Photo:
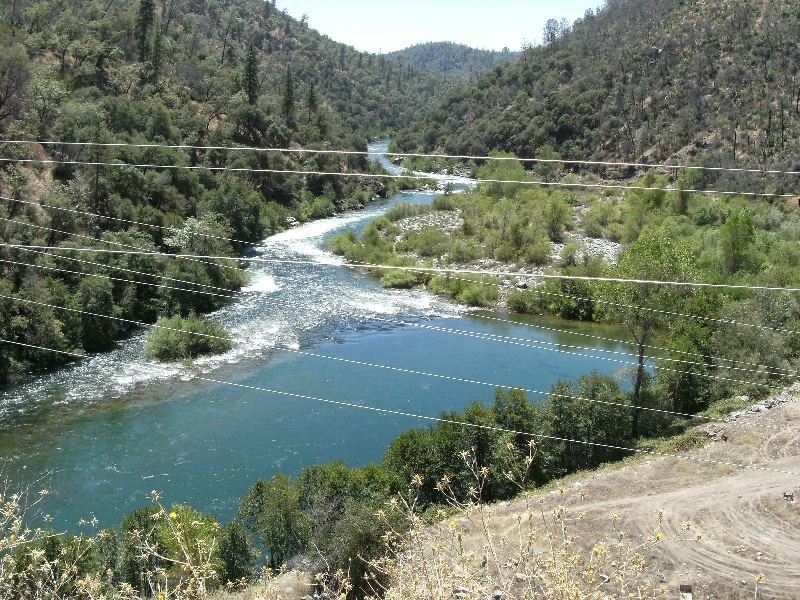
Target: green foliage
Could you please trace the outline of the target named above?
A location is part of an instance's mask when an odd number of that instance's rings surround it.
[[[404,68],[391,60],[358,54],[306,27],[294,26],[292,17],[261,1],[198,3],[125,0],[103,4],[88,2],[63,7],[59,3],[18,1],[13,31],[0,27],[0,129],[5,137],[62,141],[71,145],[3,146],[4,158],[57,161],[51,168],[27,163],[3,165],[1,175],[5,196],[42,203],[42,210],[15,205],[4,217],[23,217],[18,224],[3,227],[2,242],[55,246],[73,238],[123,244],[148,251],[235,257],[249,244],[286,227],[290,217],[301,220],[324,217],[386,196],[410,181],[384,183],[366,178],[344,182],[337,176],[289,176],[280,171],[302,170],[306,154],[293,155],[244,150],[289,147],[365,151],[367,138],[387,134],[416,117],[452,84],[443,77]],[[68,259],[13,256],[3,251],[3,259],[36,263],[31,268],[0,268],[0,277],[10,283],[9,293],[49,303],[51,290],[57,290],[59,307],[96,313],[94,317],[15,307],[7,325],[12,341],[77,353],[109,349],[118,335],[117,322],[107,317],[153,323],[158,315],[201,313],[218,309],[245,281],[236,265],[111,256],[78,265]],[[15,346],[0,351],[0,379],[70,360],[67,356]],[[318,170],[372,173],[381,169],[362,155],[314,157]],[[56,267],[77,273],[52,272],[45,291],[38,266]],[[97,281],[113,276],[111,297]],[[122,278],[141,279],[144,285],[121,282]],[[182,148],[139,145],[147,143],[166,144]],[[120,164],[111,168],[80,163]],[[138,272],[121,277],[119,268]],[[83,146],[89,140],[109,146]],[[160,169],[122,164],[176,167]]]
[[[385,288],[408,289],[416,287],[419,283],[420,276],[415,273],[401,270],[389,270],[381,278],[381,286]]]
[[[685,246],[663,237],[641,237],[629,245],[613,272],[614,276],[626,280],[635,280],[639,283],[614,283],[606,285],[602,293],[604,313],[607,318],[625,323],[638,347],[638,361],[633,393],[634,415],[632,423],[632,434],[635,438],[639,432],[638,416],[643,397],[643,387],[646,382],[644,367],[645,345],[655,329],[667,329],[674,318],[675,313],[681,313],[684,306],[693,295],[693,288],[684,286],[652,283],[642,283],[646,281],[688,282],[696,280],[697,274],[693,258]]]
[[[477,74],[491,69],[496,66],[512,62],[519,58],[520,52],[513,52],[506,48],[501,51],[479,50],[465,45],[448,42],[430,42],[414,45],[405,49],[388,53],[387,56],[417,70],[442,73],[463,78],[473,77]]]
[[[284,475],[278,472],[270,481],[260,480],[253,485],[243,500],[239,510],[239,518],[250,533],[258,535],[264,547],[269,551],[270,567],[276,568],[284,564],[286,560],[304,550],[311,536],[311,524],[307,515],[300,506],[301,493],[297,485]]]
[[[115,342],[118,332],[118,322],[110,317],[114,317],[116,312],[113,295],[113,286],[110,280],[87,277],[79,285],[75,297],[75,308],[83,312],[80,316],[81,334],[81,342],[84,349],[90,352],[107,349]]]
[[[496,280],[491,278],[484,278],[472,276],[451,277],[447,276],[435,276],[429,284],[431,291],[451,298],[458,302],[471,306],[482,307],[494,306],[499,300],[499,293]]]
[[[755,227],[752,215],[746,211],[737,211],[730,215],[725,223],[720,229],[720,247],[721,261],[725,270],[729,274],[733,274],[743,269],[748,269],[757,266],[753,255],[755,239]]]
[[[524,49],[519,60],[491,70],[469,84],[456,89],[421,121],[401,129],[396,139],[400,150],[441,150],[449,154],[483,155],[500,150],[531,159],[544,147],[551,147],[565,159],[664,162],[671,156],[693,156],[698,166],[790,166],[799,142],[786,133],[800,122],[795,106],[796,94],[791,71],[781,66],[798,63],[798,47],[776,44],[776,31],[790,39],[800,35],[796,11],[791,0],[749,6],[721,2],[697,3],[656,0],[647,2],[609,2],[571,25],[548,27],[544,44]],[[718,183],[727,190],[743,185],[739,176],[708,172],[704,184]],[[689,200],[687,195],[677,195],[677,213],[682,215]],[[683,179],[678,188],[695,189],[695,182]]]
[[[147,357],[159,360],[179,360],[199,357],[205,355],[218,354],[228,351],[232,345],[230,335],[222,325],[206,318],[192,314],[185,318],[178,316],[160,319],[148,334],[144,352]]]
[[[553,477],[581,470],[593,468],[603,463],[622,458],[625,452],[604,446],[625,446],[630,428],[631,411],[627,397],[621,390],[617,381],[611,377],[594,371],[588,375],[581,376],[576,383],[560,382],[554,384],[545,407],[546,425],[549,435],[566,440],[578,440],[578,442],[552,440],[545,442],[549,460],[548,469]]]

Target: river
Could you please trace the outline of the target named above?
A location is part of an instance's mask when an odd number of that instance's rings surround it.
[[[341,460],[354,467],[379,460],[392,438],[402,431],[431,423],[407,414],[435,417],[445,410],[461,410],[473,401],[491,402],[497,385],[547,391],[558,379],[573,379],[594,369],[610,374],[624,366],[602,350],[623,350],[615,344],[593,340],[596,352],[566,353],[546,344],[588,345],[587,338],[541,329],[541,325],[610,336],[596,325],[568,324],[464,310],[422,291],[385,290],[362,270],[349,268],[324,249],[329,239],[343,231],[359,230],[396,202],[431,203],[435,193],[407,192],[359,211],[303,225],[271,237],[252,249],[251,256],[287,262],[251,264],[249,284],[228,307],[212,315],[231,331],[235,342],[228,354],[187,364],[160,364],[143,358],[144,334],[136,334],[110,353],[91,356],[72,366],[32,378],[0,392],[0,466],[13,486],[26,484],[52,491],[35,511],[52,514],[54,528],[76,530],[79,519],[98,519],[99,527],[118,526],[123,515],[149,503],[150,490],[158,490],[166,503],[184,502],[227,521],[234,516],[240,500],[252,484],[279,471],[295,476],[305,465]],[[386,149],[385,142],[369,146],[374,153]]]

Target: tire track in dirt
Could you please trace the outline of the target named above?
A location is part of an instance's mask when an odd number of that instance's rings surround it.
[[[680,583],[693,583],[696,598],[754,598],[756,577],[763,573],[764,579],[758,586],[758,599],[800,600],[800,476],[780,471],[800,473],[800,403],[795,400],[764,412],[741,415],[736,421],[716,427],[715,440],[705,447],[688,454],[695,458],[751,465],[747,468],[669,458],[659,458],[571,478],[566,481],[567,495],[545,494],[546,504],[553,507],[581,489],[587,499],[575,503],[570,511],[584,513],[584,520],[570,520],[570,530],[590,547],[604,537],[608,541],[612,531],[609,515],[618,513],[620,526],[627,539],[634,541],[645,540],[655,532],[658,510],[663,510],[666,516],[661,528],[665,540],[647,551],[649,584],[666,586],[668,598],[676,598]],[[509,516],[524,509],[518,501],[496,510],[496,525],[502,529],[504,519],[509,532]],[[792,491],[798,496],[794,502],[785,500],[783,494]],[[689,534],[681,534],[685,522],[693,523]],[[694,531],[701,534],[701,540],[697,542]]]

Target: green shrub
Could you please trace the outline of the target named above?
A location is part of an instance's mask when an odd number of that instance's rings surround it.
[[[231,347],[231,337],[222,325],[209,319],[192,314],[186,318],[178,316],[160,319],[148,334],[144,352],[147,357],[159,360],[178,360],[198,357],[204,355],[219,354],[228,351]]]
[[[381,277],[381,286],[385,288],[410,289],[418,285],[418,276],[415,274],[407,271],[399,270],[390,270]]]

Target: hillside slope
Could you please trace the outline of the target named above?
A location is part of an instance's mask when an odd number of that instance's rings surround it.
[[[493,150],[509,151],[521,157],[534,157],[543,146],[553,146],[564,158],[588,160],[663,161],[669,158],[712,166],[791,165],[797,158],[800,111],[797,81],[800,51],[792,41],[800,36],[800,6],[788,0],[731,3],[723,0],[608,0],[598,12],[589,11],[571,27],[551,26],[544,34],[545,45],[525,51],[517,63],[494,69],[474,85],[459,89],[421,122],[403,130],[396,140],[405,151],[422,149],[482,155]]]
[[[417,70],[441,73],[462,78],[478,75],[496,66],[516,61],[520,57],[520,52],[512,52],[507,48],[502,51],[495,51],[476,49],[465,45],[448,42],[428,42],[430,43],[417,44],[402,50],[388,53],[387,57]]]
[[[770,410],[759,408],[727,423],[715,422],[699,427],[699,433],[713,437],[713,442],[698,450],[675,448],[672,453],[690,458],[642,457],[625,466],[578,474],[561,483],[564,494],[555,491],[542,494],[543,504],[521,500],[494,506],[488,524],[494,539],[517,539],[519,526],[518,515],[542,509],[547,513],[559,506],[567,506],[566,529],[575,539],[575,552],[587,555],[603,540],[613,545],[616,537],[611,515],[616,515],[617,529],[634,545],[643,544],[658,527],[658,513],[663,510],[662,541],[648,548],[643,558],[648,562],[638,582],[649,592],[664,587],[667,598],[676,598],[681,584],[692,584],[695,598],[754,598],[756,579],[761,575],[757,598],[796,599],[800,572],[800,477],[797,473],[800,456],[800,388],[796,386],[778,397],[781,403]],[[456,528],[463,530],[464,548],[480,548],[485,542],[480,524],[468,514],[455,519]],[[786,500],[783,493],[794,491],[795,501]],[[501,560],[510,558],[511,543]],[[683,531],[686,523],[692,523],[688,535]]]
[[[123,0],[83,2],[17,0],[0,3],[0,227],[1,243],[56,247],[64,245],[234,257],[250,244],[293,223],[329,216],[386,195],[395,184],[359,176],[377,170],[365,155],[317,155],[299,150],[332,148],[366,152],[368,137],[387,134],[420,115],[450,84],[444,75],[419,72],[382,57],[361,53],[329,39],[262,0]],[[234,264],[213,265],[123,256],[99,256],[99,262],[3,247],[0,258],[0,384],[33,368],[55,366],[88,352],[107,350],[132,327],[167,316],[209,312],[219,307],[245,280]],[[298,149],[295,154],[263,149]]]

